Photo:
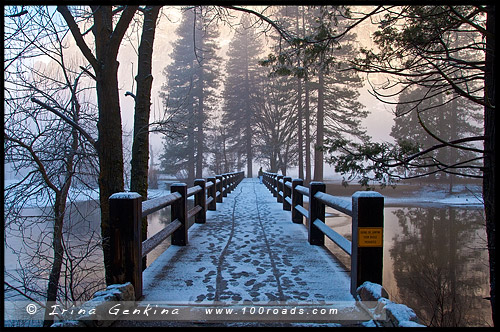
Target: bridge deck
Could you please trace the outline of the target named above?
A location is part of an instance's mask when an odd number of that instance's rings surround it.
[[[206,305],[216,303],[261,305],[266,304],[316,304],[338,302],[346,303],[350,310],[356,310],[355,301],[350,292],[350,275],[332,256],[324,247],[310,245],[307,240],[307,230],[303,225],[291,223],[291,212],[282,210],[282,207],[258,179],[244,179],[232,193],[225,197],[223,203],[217,205],[217,211],[208,211],[206,224],[194,224],[189,231],[189,244],[185,246],[171,246],[150,265],[143,273],[143,305],[156,302],[178,304]]]

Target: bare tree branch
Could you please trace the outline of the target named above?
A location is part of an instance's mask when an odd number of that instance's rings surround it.
[[[88,133],[79,125],[62,113],[54,108],[48,105],[33,97],[31,100],[32,101],[60,117],[63,120],[76,129],[91,143],[93,147],[97,150],[97,142],[93,139],[89,133]]]
[[[99,69],[97,60],[90,49],[87,44],[84,40],[79,28],[74,19],[67,6],[57,6],[57,11],[62,15],[66,22],[78,46],[87,60],[91,64],[95,71]]]

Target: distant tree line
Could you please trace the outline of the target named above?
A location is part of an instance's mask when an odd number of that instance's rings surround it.
[[[291,71],[270,69],[268,57],[264,50],[266,46],[274,53],[291,50],[294,45],[283,45],[278,32],[270,33],[267,44],[256,26],[258,19],[243,13],[229,45],[224,71],[221,67],[223,60],[217,57],[216,35],[213,31],[213,25],[193,24],[193,17],[200,21],[212,17],[214,13],[195,7],[184,12],[183,20],[177,31],[180,37],[173,46],[172,62],[164,71],[167,82],[164,86],[162,94],[167,111],[174,122],[177,134],[165,137],[165,150],[162,156],[162,169],[192,183],[194,177],[202,177],[202,171],[207,166],[211,171],[226,172],[246,166],[247,177],[254,177],[253,162],[264,163],[269,171],[286,174],[289,169],[298,165],[300,177],[305,177],[306,182],[323,179],[323,150],[318,148],[323,145],[324,137],[364,137],[365,132],[360,123],[367,115],[358,99],[362,82],[356,72],[345,68],[345,62],[355,54],[354,34],[350,34],[343,45],[322,58],[318,58],[313,61],[300,53],[293,56],[295,62],[304,64],[303,69],[299,75],[290,75]],[[325,15],[321,9],[304,6],[284,7],[275,6],[271,15],[283,30],[290,31],[297,36],[304,36],[320,26]],[[200,98],[200,87],[204,86],[204,98]],[[223,86],[222,93],[216,94],[217,86]]]

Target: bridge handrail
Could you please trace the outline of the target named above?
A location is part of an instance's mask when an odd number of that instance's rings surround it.
[[[334,209],[352,217],[352,202],[350,202],[344,199],[322,192],[317,192],[313,197],[319,200],[324,204]]]
[[[171,194],[149,200],[143,201],[141,195],[132,192],[118,193],[111,195],[109,199],[110,207],[110,240],[111,256],[113,260],[111,268],[112,273],[111,278],[113,283],[120,284],[131,282],[134,287],[137,300],[142,296],[142,259],[169,236],[171,236],[171,244],[185,246],[188,242],[189,221],[193,216],[196,223],[206,223],[206,210],[216,210],[216,202],[222,203],[224,197],[234,189],[244,177],[244,172],[240,171],[218,175],[204,179],[196,179],[193,186],[188,189],[186,183],[175,183],[171,185]],[[146,216],[171,205],[171,223],[151,237],[141,241],[142,218],[148,217]],[[187,199],[194,195],[194,207],[187,211]]]
[[[179,193],[171,193],[171,194],[159,197],[149,200],[142,202],[142,218],[146,217],[150,214],[155,212],[165,207],[169,206],[178,199],[182,197]]]
[[[305,216],[309,243],[315,245],[324,245],[324,235],[328,238],[351,257],[351,294],[355,294],[357,288],[365,281],[382,284],[383,231],[383,219],[384,197],[378,193],[370,191],[358,191],[352,195],[351,201],[346,200],[326,193],[326,185],[321,182],[311,182],[308,187],[303,186],[303,180],[288,177],[269,172],[263,172],[263,182],[283,206],[283,210],[291,211],[292,222],[302,224]],[[328,206],[347,215],[352,217],[352,241],[350,241],[325,224],[325,206]],[[303,206],[303,196],[309,197],[309,208],[307,211]]]
[[[297,185],[295,188],[295,190],[305,196],[309,197],[309,188],[305,187],[301,185]]]
[[[197,193],[202,190],[201,186],[197,185],[196,185],[192,187],[187,189],[187,197],[189,197]]]

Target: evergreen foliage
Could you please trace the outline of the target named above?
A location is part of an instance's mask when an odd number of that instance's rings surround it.
[[[182,21],[177,30],[178,37],[173,46],[172,63],[163,70],[168,82],[162,86],[161,98],[164,98],[164,104],[167,112],[175,123],[176,135],[165,137],[164,142],[165,150],[161,157],[161,166],[166,173],[176,174],[182,178],[187,178],[189,183],[194,182],[195,175],[200,178],[204,164],[203,156],[206,146],[204,131],[207,116],[212,110],[217,100],[216,90],[219,84],[219,64],[220,60],[217,55],[218,46],[215,41],[218,36],[218,31],[205,25],[198,8],[184,10]]]

